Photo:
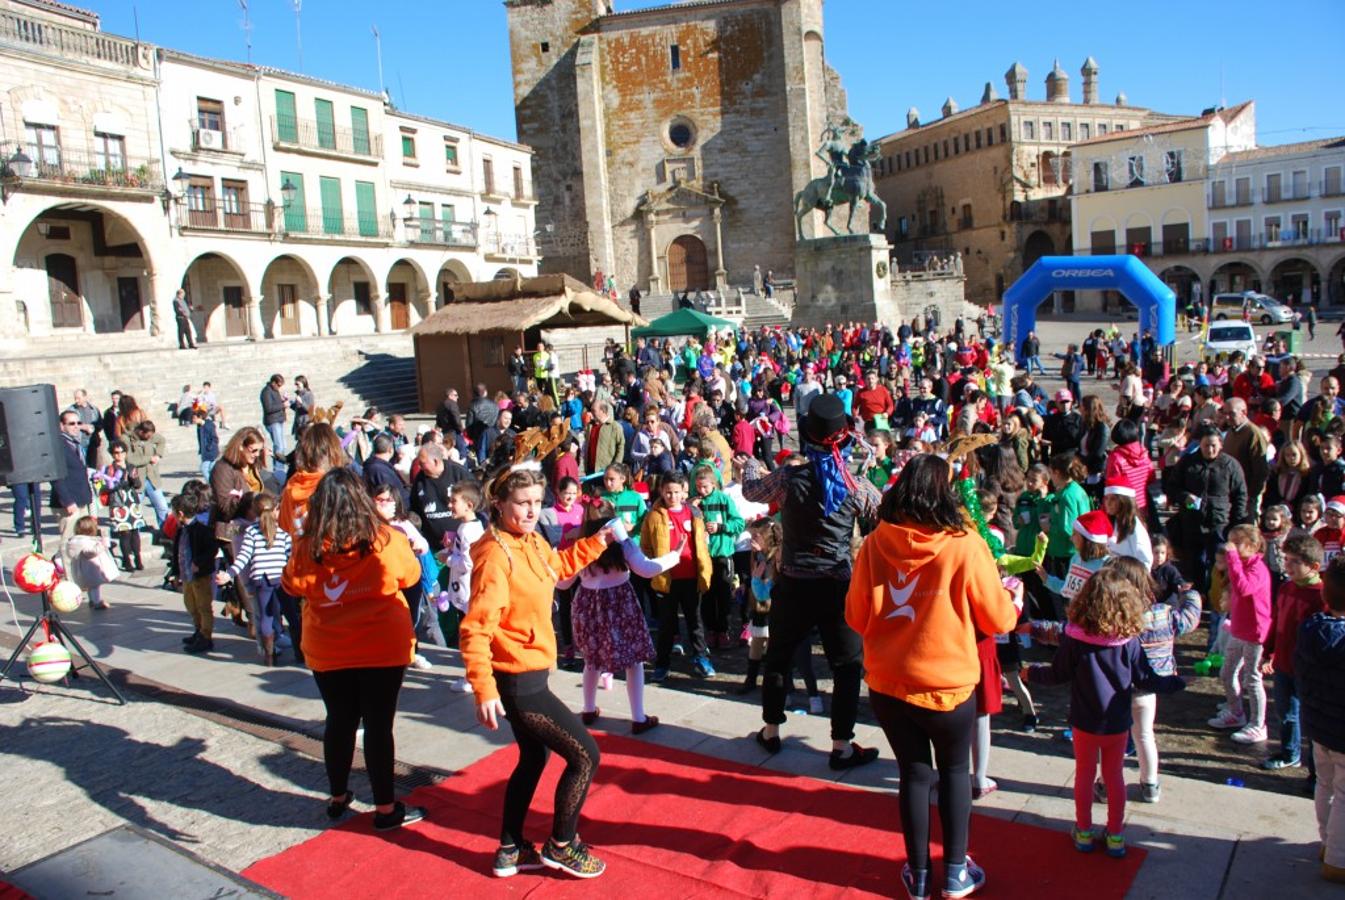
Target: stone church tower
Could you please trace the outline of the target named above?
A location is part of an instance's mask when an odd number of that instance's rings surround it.
[[[793,274],[793,194],[826,168],[813,154],[825,123],[846,118],[844,92],[823,54],[822,0],[724,0],[615,12],[609,0],[507,0],[518,139],[534,149],[533,178],[539,201],[537,216],[544,271],[565,272],[589,281],[597,270],[615,275],[623,293],[636,283],[645,292],[723,288],[748,283],[755,264],[783,278]]]

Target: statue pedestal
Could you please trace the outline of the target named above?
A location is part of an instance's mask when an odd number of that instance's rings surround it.
[[[853,234],[808,239],[797,242],[795,253],[795,305],[792,318],[793,326],[820,327],[830,322],[859,321],[897,323],[902,311],[893,295],[889,267],[891,246],[882,234]]]

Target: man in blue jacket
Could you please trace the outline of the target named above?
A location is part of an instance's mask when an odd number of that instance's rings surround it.
[[[81,421],[78,413],[71,409],[60,413],[61,447],[67,471],[65,476],[50,483],[52,505],[58,512],[59,545],[56,555],[64,565],[63,552],[65,543],[74,533],[75,524],[80,517],[90,514],[92,495],[88,474],[80,448]]]

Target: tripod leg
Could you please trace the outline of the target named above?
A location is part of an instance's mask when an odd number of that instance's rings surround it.
[[[63,641],[74,647],[86,663],[87,667],[91,669],[103,684],[114,694],[120,705],[126,705],[125,698],[69,630],[64,625],[56,614],[52,613],[48,617],[53,630],[58,637]],[[71,674],[75,675],[75,670],[72,666]]]
[[[39,616],[24,636],[2,669],[0,669],[0,681],[7,677],[18,658],[23,653],[29,642],[44,620],[43,616]],[[18,678],[14,680],[22,680]]]

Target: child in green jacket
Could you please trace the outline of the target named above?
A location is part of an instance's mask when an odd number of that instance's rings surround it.
[[[695,495],[693,503],[698,507],[705,522],[710,556],[713,568],[710,589],[701,597],[701,617],[707,632],[707,642],[711,649],[724,649],[732,646],[728,633],[728,618],[733,592],[733,559],[737,536],[742,533],[745,524],[732,499],[720,489],[718,476],[713,466],[701,465],[694,471]]]
[[[638,533],[640,522],[646,511],[646,504],[643,498],[628,486],[631,479],[630,469],[622,463],[614,463],[605,468],[603,482],[604,489],[599,498],[611,503],[616,516],[621,519],[629,533]]]

